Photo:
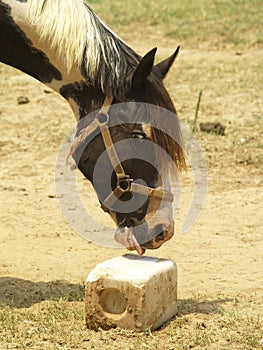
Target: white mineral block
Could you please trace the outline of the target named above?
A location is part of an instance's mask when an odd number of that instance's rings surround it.
[[[158,328],[165,322],[171,319],[177,313],[177,270],[174,261],[150,257],[142,257],[130,254],[114,258],[98,264],[90,273],[87,278],[85,303],[86,323],[88,328],[95,329],[101,328],[108,329],[117,327],[142,331],[149,328],[154,329]]]

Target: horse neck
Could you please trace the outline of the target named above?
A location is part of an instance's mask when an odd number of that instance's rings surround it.
[[[85,115],[98,108],[103,98],[102,92],[86,85],[85,80],[77,66],[72,66],[69,72],[60,58],[59,59],[55,52],[45,40],[41,40],[30,24],[27,17],[28,7],[27,3],[20,2],[15,0],[4,0],[4,2],[0,1],[0,61],[6,64],[14,67],[35,78],[67,99],[75,115],[76,119],[79,119]]]

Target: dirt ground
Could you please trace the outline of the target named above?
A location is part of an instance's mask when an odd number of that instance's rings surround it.
[[[203,148],[208,166],[208,190],[205,204],[198,221],[187,234],[181,235],[180,228],[186,215],[193,188],[190,171],[182,177],[182,190],[180,207],[176,216],[178,231],[173,238],[157,251],[147,251],[147,255],[172,259],[177,263],[179,273],[178,290],[180,300],[198,300],[202,296],[209,301],[203,309],[199,304],[198,316],[194,311],[188,311],[193,317],[202,318],[202,314],[215,313],[215,309],[209,311],[209,304],[227,305],[227,301],[240,297],[244,302],[244,311],[254,317],[263,314],[263,270],[262,266],[263,250],[263,160],[262,156],[263,104],[262,85],[259,78],[259,66],[263,51],[256,50],[240,54],[230,50],[225,52],[184,50],[167,83],[177,107],[185,122],[190,123],[193,118],[199,90],[203,89],[199,121],[221,121],[226,127],[226,136],[197,132],[196,137]],[[126,249],[115,249],[96,245],[85,240],[72,230],[64,219],[59,209],[54,187],[54,175],[57,153],[61,142],[74,126],[75,122],[73,115],[66,102],[59,96],[31,78],[9,67],[0,65],[0,109],[1,131],[0,148],[1,160],[0,185],[1,191],[0,214],[0,303],[18,308],[30,307],[39,302],[61,296],[77,293],[92,268],[98,263],[112,257],[126,253]],[[106,215],[100,210],[95,196],[89,184],[80,177],[81,193],[86,200],[89,212],[97,220],[113,227]],[[160,57],[169,52],[164,42],[159,50]],[[18,104],[17,99],[25,95],[30,101],[25,104]],[[144,52],[144,48],[135,42],[140,51]]]

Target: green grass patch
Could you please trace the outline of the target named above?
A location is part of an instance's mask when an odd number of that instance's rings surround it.
[[[151,0],[147,1],[133,0],[128,0],[124,2],[121,0],[110,1],[112,0],[93,0],[88,2],[103,19],[114,29],[121,34],[122,30],[147,34],[152,34],[156,31],[166,37],[170,37],[183,44],[194,47],[201,45],[205,43],[214,47],[222,47],[229,45],[239,48],[255,46],[263,44],[262,30],[263,24],[263,4],[262,0],[181,0],[174,1],[166,0],[159,1]]]

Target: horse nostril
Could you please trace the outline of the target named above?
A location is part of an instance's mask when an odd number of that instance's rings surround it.
[[[155,240],[156,242],[161,241],[163,241],[165,237],[164,238],[163,225],[157,225],[155,228]]]
[[[127,228],[131,227],[135,226],[135,222],[133,218],[127,218],[125,222],[127,227],[129,227]]]

